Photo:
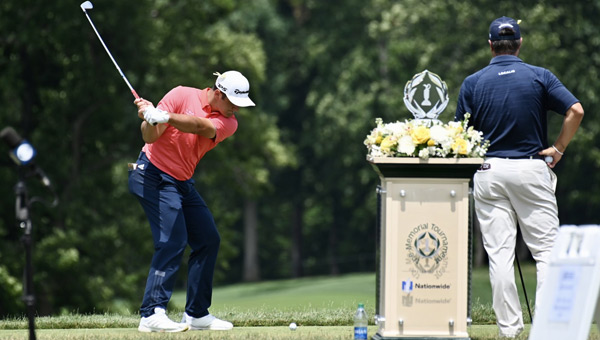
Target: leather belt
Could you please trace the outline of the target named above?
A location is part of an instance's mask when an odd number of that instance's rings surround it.
[[[538,159],[543,160],[545,156],[541,155],[533,155],[531,156],[505,156],[503,157],[499,156],[495,157],[495,158],[512,159]],[[490,156],[490,158],[494,158],[494,157],[495,156]]]

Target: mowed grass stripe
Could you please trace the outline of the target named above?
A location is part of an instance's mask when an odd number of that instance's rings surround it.
[[[355,307],[360,301],[367,306],[375,307],[375,274],[367,273],[365,274],[352,274],[335,277],[322,277],[264,282],[249,284],[238,284],[215,289],[211,310],[227,309],[232,307],[240,309],[246,308],[253,309],[260,307],[294,311],[300,307],[309,308],[342,308]],[[177,309],[183,309],[185,305],[185,292],[178,292],[172,297],[171,306]]]

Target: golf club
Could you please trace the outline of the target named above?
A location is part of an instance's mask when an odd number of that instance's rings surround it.
[[[139,99],[139,96],[133,88],[113,57],[105,44],[96,28],[86,10],[93,9],[93,4],[89,1],[84,1],[80,6],[86,16],[97,36],[112,61],[125,82],[129,88],[136,99]]]
[[[518,256],[517,247],[515,247],[515,255],[514,253],[516,263],[517,265],[521,280],[524,296],[524,297],[526,301],[528,311],[531,322],[533,321],[532,313],[531,310],[524,280]],[[517,223],[517,233],[520,233],[520,227]]]
[[[533,320],[532,314],[526,289],[523,276],[521,269],[520,263],[518,257],[518,256],[515,252],[515,257],[517,265],[521,280],[523,290],[530,319],[530,322],[534,321]]]

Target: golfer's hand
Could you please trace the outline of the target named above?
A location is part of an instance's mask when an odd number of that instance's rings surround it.
[[[166,111],[162,110],[152,107],[150,107],[145,110],[143,114],[145,120],[150,124],[154,126],[155,125],[159,123],[167,123],[169,120],[169,115]]]
[[[137,105],[138,109],[138,117],[143,120],[145,119],[144,116],[144,112],[149,108],[154,108],[154,105],[149,101],[142,98],[139,98],[134,100],[134,104]]]
[[[549,148],[543,150],[538,153],[539,155],[552,157],[552,162],[548,163],[547,163],[550,168],[554,168],[559,161],[561,160],[562,156],[562,155],[557,152],[556,151],[553,147],[549,147]]]

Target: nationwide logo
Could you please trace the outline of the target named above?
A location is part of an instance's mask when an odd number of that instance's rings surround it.
[[[402,290],[405,294],[402,298],[402,305],[406,307],[410,307],[414,304],[414,299],[411,295],[412,290],[413,292],[414,286],[414,282],[409,280],[405,281],[402,281]]]
[[[410,280],[408,281],[402,281],[402,291],[406,293],[409,293],[413,291],[414,284],[412,280],[411,282]]]
[[[439,225],[426,223],[413,228],[409,234],[405,244],[405,249],[407,254],[406,263],[414,265],[410,270],[415,278],[419,278],[421,274],[432,274],[438,279],[444,274],[448,265],[447,253],[448,251],[448,237]]]
[[[411,296],[414,291],[423,290],[447,290],[451,289],[451,285],[446,283],[440,284],[434,284],[422,283],[414,282],[410,280],[405,280],[407,281],[402,281],[401,288],[402,292],[404,293],[402,297],[402,305],[406,307],[412,307],[415,303],[420,304],[445,304],[450,303],[451,299],[449,298],[441,298],[435,299],[429,298],[415,297]]]
[[[424,284],[416,283],[415,286],[418,289],[435,289],[448,290],[452,287],[451,286],[450,284]]]
[[[417,304],[449,304],[452,300],[449,298],[429,299],[431,298],[417,298],[416,301]]]

